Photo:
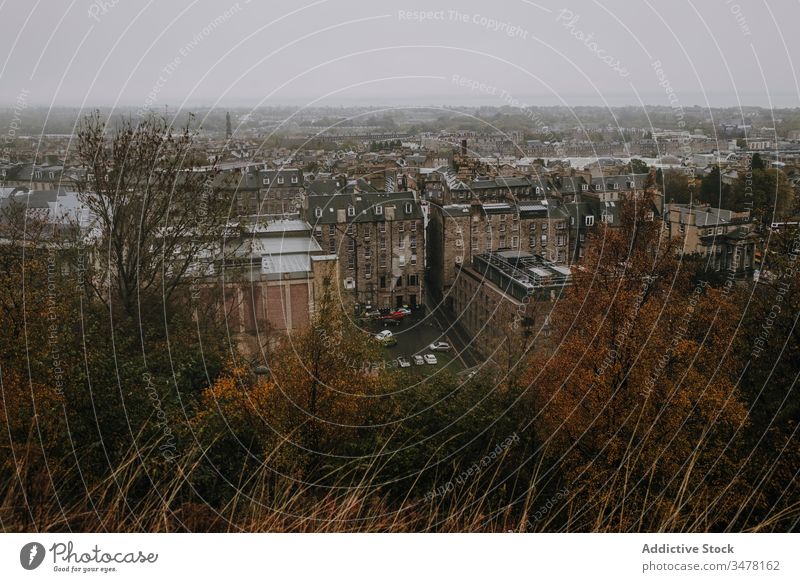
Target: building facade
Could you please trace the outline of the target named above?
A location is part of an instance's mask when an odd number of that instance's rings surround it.
[[[408,306],[417,307],[424,302],[424,287],[426,240],[422,205],[414,192],[359,192],[307,197],[305,211],[308,222],[313,225],[315,238],[326,253],[339,255],[339,274],[341,287],[352,294],[358,309]]]

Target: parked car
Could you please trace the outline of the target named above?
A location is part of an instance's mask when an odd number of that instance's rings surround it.
[[[414,363],[417,365],[424,365],[425,361],[422,355],[417,354],[413,356]]]
[[[429,345],[428,349],[432,351],[446,351],[450,350],[451,346],[446,342],[441,341],[437,341]]]
[[[380,332],[374,336],[377,341],[383,341],[393,336],[393,333],[389,330],[388,329]]]
[[[406,307],[399,307],[401,308],[397,308],[392,312],[395,313],[401,313],[405,315],[409,315],[412,313],[410,309]]]
[[[400,368],[407,368],[411,366],[411,362],[405,357],[397,357],[397,361]]]
[[[424,355],[424,361],[428,364],[433,365],[438,363],[438,361],[435,355],[430,353]]]
[[[396,310],[391,312],[387,315],[383,316],[383,319],[388,320],[402,320],[409,314],[404,311],[400,310]]]

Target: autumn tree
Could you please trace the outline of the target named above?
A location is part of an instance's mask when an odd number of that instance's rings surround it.
[[[123,118],[113,130],[97,113],[84,119],[78,132],[77,149],[78,161],[88,170],[87,179],[79,184],[82,200],[95,220],[99,236],[93,275],[88,279],[102,301],[119,309],[128,317],[136,317],[163,304],[168,305],[194,268],[202,269],[209,258],[219,252],[228,210],[223,195],[213,187],[214,168],[201,171],[194,167],[194,135],[188,124],[177,134],[165,120],[150,116],[137,123]]]
[[[567,529],[632,530],[703,528],[718,526],[737,501],[728,493],[708,516],[707,506],[727,485],[733,461],[725,444],[746,418],[735,386],[736,368],[719,366],[736,323],[735,313],[724,296],[702,284],[692,285],[676,254],[676,243],[668,240],[657,222],[648,221],[641,205],[627,200],[623,206],[621,228],[603,227],[593,240],[582,267],[574,271],[574,286],[553,310],[552,323],[560,343],[552,352],[532,359],[529,379],[539,438],[552,468],[544,473],[558,472],[569,489],[571,508]]]

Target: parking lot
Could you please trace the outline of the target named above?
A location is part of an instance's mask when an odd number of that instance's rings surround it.
[[[435,341],[444,341],[452,345],[451,341],[443,335],[438,320],[422,310],[416,310],[397,324],[388,324],[379,320],[372,320],[363,324],[373,335],[387,329],[392,332],[397,341],[395,345],[383,348],[387,363],[402,356],[411,361],[411,367],[405,370],[412,370],[424,368],[431,370],[445,368],[454,373],[462,371],[466,366],[453,347],[447,351],[431,352],[428,346]],[[432,352],[438,361],[435,365],[428,364],[414,365],[413,358],[414,354],[424,355]]]

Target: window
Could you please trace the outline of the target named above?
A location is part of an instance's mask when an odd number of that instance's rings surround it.
[[[384,275],[382,275],[379,280],[379,286],[381,289],[385,289],[386,287],[386,276]]]
[[[334,236],[335,234],[335,225],[333,224],[329,224],[329,234],[330,236]]]
[[[293,184],[297,184],[298,182],[298,177],[295,175],[291,177],[291,183]]]
[[[398,231],[402,233],[405,229],[405,225],[404,222],[400,221],[398,227]]]
[[[587,183],[586,185],[585,183],[581,185],[581,190],[584,191],[588,191],[589,188]]]
[[[411,214],[413,210],[413,207],[411,203],[409,202],[408,201],[405,205],[405,213],[407,214]]]
[[[566,223],[563,221],[559,221],[556,225],[556,229],[558,230],[562,230],[566,228]]]
[[[268,177],[264,177],[263,180],[263,184],[265,185],[269,185],[270,183],[270,178]]]
[[[398,245],[399,249],[404,249],[405,247],[405,238],[400,238],[398,241]]]
[[[417,245],[417,239],[416,235],[412,235],[410,239],[410,248],[415,249]]]
[[[347,215],[350,217],[351,217],[355,216],[355,207],[351,205],[348,205],[347,211]]]
[[[417,256],[416,254],[412,254],[411,257],[411,265],[416,265],[417,263]]]
[[[537,227],[536,223],[531,223],[530,222],[529,229],[531,233],[535,233],[537,229]]]
[[[723,234],[723,227],[717,227],[716,232],[716,234],[720,235]]]
[[[502,223],[499,228],[500,233],[501,232],[505,232],[506,231],[506,227],[505,223]]]
[[[386,225],[385,222],[381,222],[378,224],[378,228],[379,232],[384,233],[385,233],[386,229]]]
[[[562,234],[558,234],[557,237],[557,246],[564,246],[566,243],[566,236]]]
[[[381,237],[379,242],[381,251],[386,249],[386,241],[385,237]]]
[[[335,254],[336,252],[336,242],[334,239],[330,239],[328,244],[329,248],[329,254]]]
[[[653,221],[654,219],[654,212],[652,211],[648,211],[645,215],[645,220],[649,221]]]
[[[367,279],[371,278],[372,272],[372,265],[368,262],[365,266],[364,270],[364,274]]]
[[[374,214],[377,215],[382,215],[383,213],[383,209],[382,205],[376,205],[374,208]]]
[[[417,285],[417,276],[415,275],[408,275],[407,278],[407,286],[412,287],[418,286]]]
[[[352,238],[348,238],[348,250],[351,252],[355,250],[355,240]]]
[[[548,237],[546,234],[542,234],[540,238],[542,248],[543,247],[545,247],[547,245]]]
[[[616,181],[613,185],[613,189],[615,190],[619,190],[619,185]]]
[[[321,218],[323,213],[321,208],[317,207],[316,209],[315,207],[315,217],[317,218]]]
[[[585,225],[588,226],[593,226],[594,224],[594,216],[592,215],[587,215],[585,218]]]
[[[403,285],[402,280],[402,276],[398,276],[396,282],[396,287],[402,287]]]
[[[506,245],[506,239],[505,235],[501,235],[499,238],[499,246],[500,248],[504,248]]]
[[[346,228],[346,232],[347,234],[352,235],[354,231],[353,228],[354,228],[352,223],[349,223]]]
[[[515,236],[514,235],[511,239],[511,248],[514,249],[518,248],[519,244],[519,237]]]
[[[386,268],[386,255],[383,253],[381,253],[379,259],[379,266],[382,270]]]
[[[371,256],[371,248],[367,245],[365,246],[364,247],[364,254],[365,258],[370,258]]]
[[[279,185],[280,185],[284,184],[285,180],[283,176],[279,176],[277,180]]]
[[[607,213],[602,213],[601,218],[602,222],[609,224],[613,223],[613,214]]]
[[[352,271],[355,267],[355,256],[351,253],[348,257],[348,269]]]
[[[412,221],[411,224],[411,231],[414,232],[417,230],[417,221]]]
[[[463,239],[459,237],[455,239],[455,243],[456,247],[461,248],[463,245]]]
[[[579,236],[579,241],[581,242],[585,242],[585,233],[580,233]]]

